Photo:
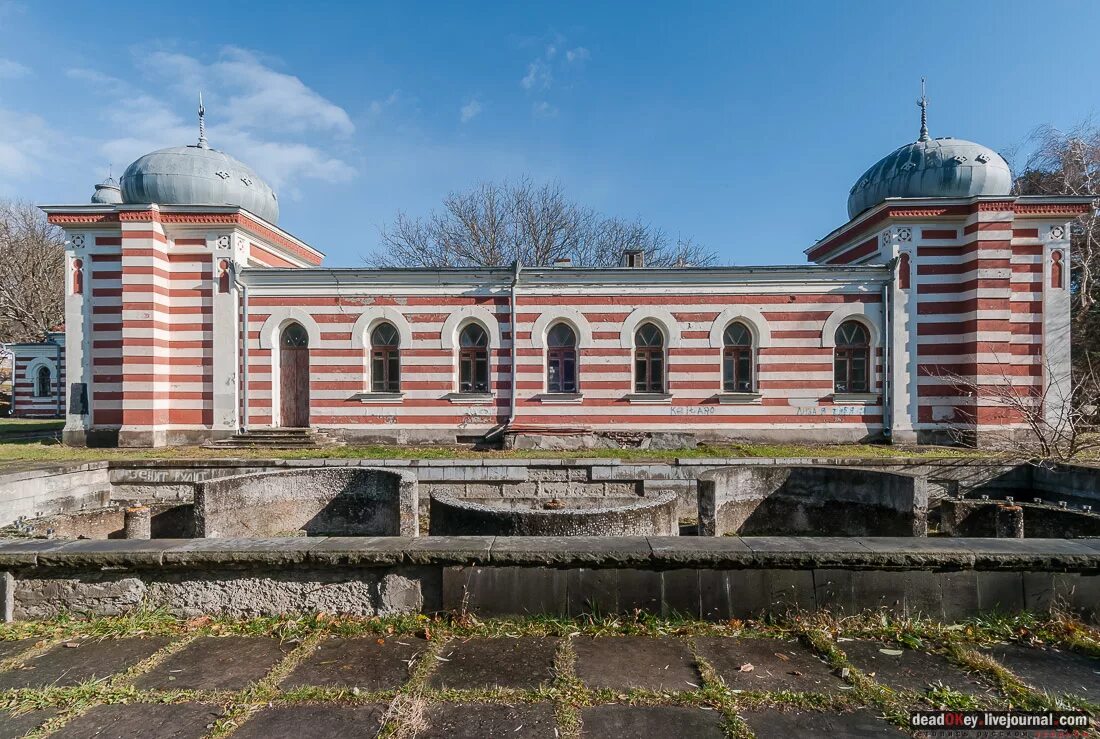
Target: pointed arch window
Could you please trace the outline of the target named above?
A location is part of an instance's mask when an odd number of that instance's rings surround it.
[[[635,331],[635,393],[665,393],[665,336],[657,325],[646,321]]]
[[[838,393],[866,393],[870,391],[870,344],[868,329],[859,322],[851,320],[841,324],[835,332],[834,373],[834,390]]]
[[[576,334],[570,326],[564,323],[556,323],[547,334],[547,393],[574,393],[578,392],[577,365],[577,345]]]
[[[489,393],[488,349],[489,343],[487,334],[484,328],[476,323],[471,323],[462,329],[459,338],[459,393]]]
[[[381,322],[373,330],[370,337],[371,365],[371,391],[377,393],[400,393],[400,340],[397,328],[390,322]]]
[[[754,358],[753,335],[747,326],[740,322],[734,322],[725,328],[723,336],[723,391],[730,393],[745,393],[752,392],[754,388]]]
[[[38,398],[43,398],[51,396],[52,372],[48,366],[43,365],[39,367],[35,375],[34,396]]]

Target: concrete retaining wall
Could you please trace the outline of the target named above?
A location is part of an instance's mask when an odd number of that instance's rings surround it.
[[[195,535],[208,538],[285,536],[293,532],[301,532],[308,536],[417,536],[418,492],[416,478],[403,472],[354,467],[334,468],[322,467],[234,476],[196,484],[194,505]]]
[[[606,505],[576,509],[551,510],[489,506],[437,493],[431,496],[430,531],[431,536],[467,536],[471,535],[516,536],[673,536],[678,534],[677,501],[675,494],[669,493],[651,498],[619,500]]]
[[[732,467],[703,473],[699,479],[699,531],[703,536],[741,535],[926,536],[928,495],[924,478],[884,471],[845,467],[773,467]]]
[[[29,518],[54,515],[105,506],[110,497],[111,489],[106,462],[42,465],[29,465],[5,468],[0,475],[0,526],[14,522],[22,517]]]
[[[842,538],[525,537],[315,538],[262,540],[125,540],[37,541],[0,540],[0,603],[4,620],[42,618],[68,612],[88,617],[130,612],[140,607],[162,608],[176,615],[277,615],[317,612],[369,615],[467,610],[479,615],[576,615],[642,612],[720,620],[821,608],[840,614],[882,609],[896,614],[953,620],[987,612],[1046,611],[1061,606],[1097,623],[1100,606],[1100,540]]]

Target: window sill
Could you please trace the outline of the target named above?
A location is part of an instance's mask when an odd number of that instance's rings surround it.
[[[493,403],[494,397],[491,393],[465,393],[453,392],[442,397],[454,404],[475,405],[481,405]]]
[[[389,404],[402,402],[405,394],[401,392],[392,393],[364,392],[353,395],[351,399],[360,401],[365,404]]]
[[[579,404],[583,402],[583,395],[580,393],[544,393],[533,397],[532,400],[545,404]]]
[[[732,405],[737,404],[756,404],[761,402],[762,394],[754,392],[724,392],[716,395],[719,404],[725,405],[728,404]]]
[[[633,393],[625,396],[624,398],[628,403],[641,404],[671,404],[672,396],[670,393]]]
[[[880,394],[874,393],[834,393],[832,397],[833,403],[861,404],[873,404],[879,402],[881,398]]]

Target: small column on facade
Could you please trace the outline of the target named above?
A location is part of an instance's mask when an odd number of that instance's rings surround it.
[[[212,435],[216,438],[232,435],[239,429],[239,396],[240,380],[238,376],[240,341],[239,291],[236,282],[237,270],[247,262],[247,239],[233,232],[208,233],[207,240],[212,262],[212,344],[213,416]]]
[[[65,370],[66,386],[59,389],[65,420],[63,439],[67,444],[84,445],[91,419],[90,407],[91,371],[90,359],[91,308],[89,300],[91,277],[91,257],[89,251],[93,237],[90,233],[66,233],[66,280],[64,304],[65,312]],[[59,383],[61,372],[57,367]]]
[[[888,313],[889,366],[883,368],[888,375],[888,386],[890,413],[891,443],[912,444],[917,442],[915,427],[918,411],[916,385],[918,377],[916,343],[917,292],[916,287],[916,242],[919,237],[917,227],[910,225],[900,224],[884,233],[883,257],[894,266],[894,274],[888,290]]]
[[[151,509],[141,504],[135,504],[127,508],[124,513],[124,525],[123,530],[125,539],[151,539]]]
[[[1039,235],[1044,242],[1043,257],[1042,318],[1042,368],[1044,407],[1044,420],[1053,427],[1060,427],[1063,416],[1068,412],[1072,394],[1071,359],[1071,292],[1069,288],[1070,262],[1070,225],[1066,223],[1050,223],[1040,226]]]

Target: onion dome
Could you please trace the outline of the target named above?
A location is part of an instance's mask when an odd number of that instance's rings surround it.
[[[95,204],[121,204],[123,201],[121,191],[118,183],[113,177],[109,176],[104,180],[95,186],[95,191],[91,198],[91,202]]]
[[[848,200],[848,212],[851,219],[888,198],[944,198],[986,196],[1005,196],[1011,193],[1013,178],[1007,162],[995,151],[977,143],[955,138],[930,138],[927,126],[927,99],[923,94],[918,104],[921,108],[921,128],[918,140],[899,148],[882,159],[865,172],[851,189]]]
[[[144,155],[128,166],[121,178],[121,195],[124,203],[154,203],[164,205],[227,205],[240,207],[273,224],[277,223],[279,211],[277,198],[273,190],[252,169],[225,153],[209,147],[205,138],[204,111],[200,96],[199,119],[199,139],[197,145],[166,148]]]

